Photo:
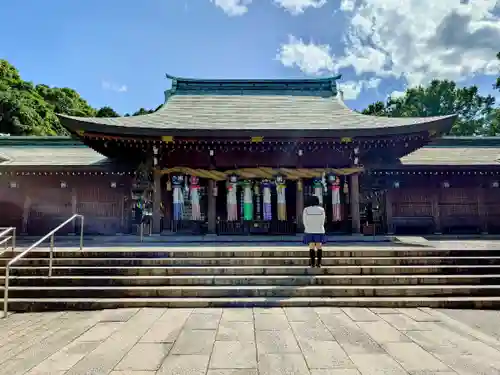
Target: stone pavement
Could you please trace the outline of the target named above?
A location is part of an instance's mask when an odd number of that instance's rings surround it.
[[[439,374],[500,374],[500,311],[461,311],[422,309],[309,308],[235,309],[159,309],[145,308],[84,312],[63,312],[14,314],[0,321],[0,375],[232,375],[353,375],[412,374],[416,375]]]

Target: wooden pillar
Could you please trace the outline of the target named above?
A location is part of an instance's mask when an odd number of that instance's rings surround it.
[[[302,179],[298,179],[296,185],[296,212],[297,230],[299,233],[303,231],[302,213],[304,208],[304,200],[303,183]]]
[[[216,197],[214,194],[218,183],[214,180],[210,179],[208,182],[208,192],[207,190],[208,198],[208,210],[207,214],[208,224],[208,234],[216,234]]]
[[[388,189],[385,196],[385,210],[386,214],[387,232],[389,234],[394,234],[393,216],[392,197],[392,189]]]
[[[478,218],[480,221],[480,226],[481,232],[482,234],[486,234],[488,233],[488,229],[487,210],[485,204],[485,188],[481,187],[479,187],[478,189],[477,187],[477,192],[476,197],[477,195],[478,214]]]
[[[436,189],[433,190],[431,199],[432,205],[432,211],[434,219],[435,228],[434,229],[435,234],[441,234],[442,228],[441,230],[440,209],[440,188]]]
[[[357,234],[361,233],[360,210],[360,202],[359,179],[359,173],[355,173],[351,175],[350,190],[350,205],[352,225],[352,230],[353,234]]]
[[[161,232],[161,178],[161,174],[155,171],[154,173],[153,202],[153,233],[158,234]]]

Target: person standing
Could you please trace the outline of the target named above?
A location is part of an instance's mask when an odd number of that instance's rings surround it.
[[[309,246],[310,262],[310,267],[321,267],[322,253],[322,246],[325,242],[326,239],[324,226],[326,217],[324,208],[320,204],[319,198],[316,196],[311,196],[307,206],[303,211],[302,217],[304,226],[304,243]]]

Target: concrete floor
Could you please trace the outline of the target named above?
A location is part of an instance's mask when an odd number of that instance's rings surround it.
[[[84,312],[75,312],[14,314],[0,321],[0,374],[5,375],[253,375],[299,375],[412,374],[416,375],[439,374],[500,374],[500,312],[492,311],[439,310],[425,309],[303,308],[243,309],[155,309],[145,308]]]

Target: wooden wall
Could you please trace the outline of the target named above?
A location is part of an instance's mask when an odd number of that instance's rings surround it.
[[[75,213],[85,215],[84,233],[93,234],[113,235],[117,233],[126,233],[128,229],[129,218],[126,199],[130,194],[130,181],[120,176],[104,175],[85,175],[67,176],[57,175],[40,176],[36,175],[8,176],[2,175],[0,179],[0,226],[15,226],[19,232],[31,235],[41,236],[57,226]],[[64,228],[60,233],[74,233],[79,227],[78,222]],[[16,182],[17,188],[9,188],[9,182]],[[67,182],[66,188],[61,188],[61,181]],[[116,182],[116,188],[111,187],[111,182]]]
[[[404,231],[404,227],[427,227],[431,220],[434,233],[469,233],[500,232],[500,189],[488,187],[451,187],[447,188],[441,187],[431,187],[422,187],[389,189],[387,193],[390,217],[388,221],[393,223],[395,232]]]

